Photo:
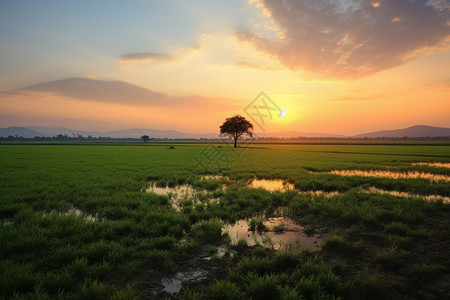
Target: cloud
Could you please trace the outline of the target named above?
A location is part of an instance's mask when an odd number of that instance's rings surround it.
[[[11,96],[26,93],[34,93],[38,95],[45,93],[55,94],[56,95],[80,100],[118,104],[158,107],[175,107],[202,106],[215,103],[222,102],[221,98],[210,98],[198,96],[177,97],[154,91],[125,82],[121,81],[109,81],[86,78],[71,78],[60,80],[35,84],[18,90],[3,92],[4,96]]]
[[[440,82],[435,82],[424,85],[425,88],[427,88],[438,91],[450,91],[450,81],[438,81]]]
[[[313,73],[322,78],[359,78],[401,65],[422,54],[441,49],[449,46],[450,22],[450,5],[448,0],[440,1],[411,0],[285,0],[261,0],[257,3],[282,31],[282,38],[275,39],[241,28],[235,32],[238,39],[251,44],[259,50],[269,55],[291,70],[302,70]]]
[[[149,52],[151,53],[131,53],[123,55],[120,57],[120,61],[123,62],[139,62],[158,61],[170,61],[175,60],[175,57],[165,54],[153,53]]]
[[[18,95],[16,94],[20,93],[20,91],[16,91],[4,90],[0,90],[0,97],[6,97],[13,96]]]

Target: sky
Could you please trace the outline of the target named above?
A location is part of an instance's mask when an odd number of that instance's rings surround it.
[[[321,132],[350,135],[379,130],[403,128],[415,125],[450,127],[450,0],[189,0],[95,0],[60,1],[50,0],[0,0],[0,127],[24,126],[66,127],[71,129],[101,131],[135,128],[170,129],[193,133],[215,133],[226,118],[239,114],[254,122],[256,132]]]

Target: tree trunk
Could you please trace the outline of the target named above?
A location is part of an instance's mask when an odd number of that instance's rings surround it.
[[[237,137],[235,137],[234,140],[234,148],[236,148],[237,144]]]

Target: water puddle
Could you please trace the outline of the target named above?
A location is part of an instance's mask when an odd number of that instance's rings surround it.
[[[309,194],[313,196],[323,195],[328,199],[341,193],[335,191],[331,192],[327,192],[319,190],[313,191],[300,191],[295,188],[294,184],[284,181],[280,179],[255,179],[248,184],[249,187],[254,188],[262,188],[266,190],[271,192],[276,191],[283,191],[281,192],[290,191],[296,191],[301,194]]]
[[[185,283],[207,279],[208,272],[206,270],[199,269],[190,271],[182,272],[177,272],[175,276],[171,278],[162,278],[161,283],[163,287],[163,291],[172,294],[178,293],[182,290],[183,283]]]
[[[46,217],[51,215],[66,216],[72,216],[79,217],[83,218],[85,222],[95,222],[103,220],[96,213],[95,215],[89,214],[84,212],[79,209],[75,208],[71,207],[73,208],[69,208],[66,212],[62,212],[54,210],[53,210],[48,213],[44,212],[41,216]]]
[[[420,162],[416,163],[412,163],[411,165],[427,166],[443,168],[450,168],[450,163],[434,162]]]
[[[428,179],[432,181],[450,181],[450,176],[438,174],[425,173],[416,171],[402,172],[387,171],[375,170],[334,170],[328,173],[344,176],[352,176],[375,177],[379,177],[399,179],[400,178],[423,178]]]
[[[271,192],[276,191],[283,191],[294,190],[294,185],[291,183],[278,179],[255,179],[249,183],[248,186],[252,188],[262,188],[266,190]]]
[[[302,191],[298,193],[305,194],[309,194],[313,196],[318,196],[322,195],[326,197],[324,198],[331,198],[337,195],[340,195],[340,192],[335,191],[331,192],[321,191],[322,190],[318,190],[314,191]]]
[[[291,219],[284,217],[275,217],[277,218],[240,220],[232,225],[228,225],[223,229],[223,233],[227,232],[231,239],[232,245],[237,245],[240,240],[245,240],[248,246],[253,246],[259,244],[263,246],[277,250],[286,250],[297,251],[303,248],[306,248],[312,251],[320,251],[321,249],[319,243],[320,239],[318,235],[308,236],[304,233],[305,228],[297,224]]]
[[[216,180],[227,179],[227,180],[229,179],[225,177],[220,175],[202,175],[201,178],[201,180]]]
[[[188,197],[192,197],[198,192],[195,188],[190,185],[185,184],[172,187],[167,186],[163,187],[156,186],[156,183],[154,183],[145,191],[154,193],[160,195],[166,195],[170,197],[171,199],[175,199],[180,200]]]
[[[424,199],[428,201],[432,201],[441,200],[444,202],[442,203],[450,204],[450,197],[448,197],[437,195],[424,195],[412,194],[404,192],[394,191],[390,191],[379,189],[374,187],[370,187],[366,192],[372,193],[383,194],[388,194],[394,196],[408,198],[417,198]]]
[[[181,202],[185,200],[191,200],[195,203],[198,202],[198,196],[201,194],[206,194],[208,191],[197,189],[190,185],[185,184],[172,187],[167,186],[161,187],[156,186],[156,183],[154,183],[145,191],[154,193],[158,195],[163,195],[168,196],[172,203],[172,207],[177,211],[181,211]],[[210,199],[210,203],[216,201],[216,199]]]

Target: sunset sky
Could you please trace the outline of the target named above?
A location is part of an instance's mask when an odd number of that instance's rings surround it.
[[[132,128],[172,129],[193,133],[217,132],[225,118],[238,114],[246,115],[244,110],[262,90],[287,114],[283,118],[277,114],[265,123],[263,129],[270,132],[286,131],[323,132],[349,135],[378,130],[402,128],[414,125],[450,127],[450,0],[264,0],[258,1],[236,0],[138,0],[128,1],[104,0],[50,1],[0,0],[0,127],[31,125],[101,131]]]

